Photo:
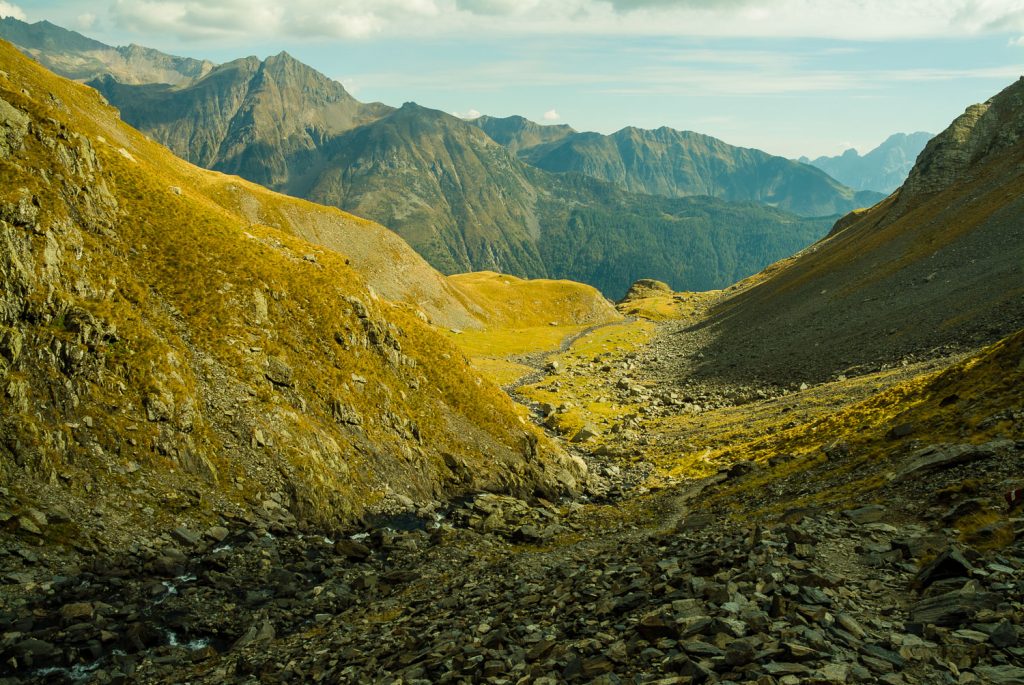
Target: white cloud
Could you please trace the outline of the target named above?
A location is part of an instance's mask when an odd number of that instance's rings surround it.
[[[547,110],[543,115],[543,119],[546,121],[556,121],[561,118],[559,114],[555,109]]]
[[[96,14],[89,12],[77,15],[76,22],[76,28],[83,30],[88,30],[93,28],[97,22],[97,18]]]
[[[1018,0],[833,0],[827,3],[810,0],[560,0],[554,3],[537,0],[289,0],[221,0],[215,4],[204,0],[112,0],[111,15],[123,28],[168,32],[189,38],[258,37],[330,37],[354,39],[398,35],[414,36],[523,34],[562,35],[637,35],[707,37],[813,37],[860,40],[940,37],[1024,33],[1024,14]],[[0,0],[0,8],[9,7],[24,15],[19,8]]]
[[[473,120],[478,118],[482,116],[482,113],[475,109],[471,109],[464,113],[454,112],[453,111],[453,115],[459,118],[466,120]]]
[[[23,21],[27,21],[27,17],[24,11],[18,6],[12,3],[0,0],[0,17],[11,17]]]
[[[1024,35],[1016,38],[1009,41],[1009,45],[1014,46],[1019,46],[1024,47]]]

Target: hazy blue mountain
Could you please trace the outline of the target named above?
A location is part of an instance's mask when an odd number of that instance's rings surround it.
[[[801,162],[818,167],[839,181],[857,190],[871,190],[888,194],[900,186],[906,179],[917,158],[934,134],[923,132],[918,132],[910,134],[897,133],[890,136],[879,146],[862,156],[853,148],[846,150],[842,155],[830,157],[824,156],[811,160],[805,157],[800,158]]]

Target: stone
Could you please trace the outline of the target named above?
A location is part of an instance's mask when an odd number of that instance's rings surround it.
[[[915,426],[911,423],[903,423],[893,427],[887,432],[886,437],[891,440],[897,440],[912,435],[915,431]]]
[[[999,648],[1005,648],[1018,646],[1019,640],[1019,636],[1014,625],[1004,618],[989,635],[989,639],[993,645]]]
[[[1001,451],[1013,448],[1013,441],[1007,440],[999,440],[979,445],[966,444],[952,445],[932,445],[914,453],[908,461],[902,465],[897,473],[898,477],[904,478],[914,473],[932,471],[995,457]]]
[[[204,536],[216,542],[222,542],[229,536],[229,530],[223,526],[211,526],[204,532]]]
[[[183,526],[179,526],[171,531],[171,536],[183,544],[194,547],[198,545],[201,541],[200,535]]]
[[[355,561],[362,561],[368,558],[372,552],[370,548],[360,542],[349,539],[340,539],[334,543],[334,549],[335,553]]]
[[[265,373],[265,377],[274,385],[284,387],[292,387],[294,384],[294,377],[292,368],[282,360],[275,356],[268,356]]]
[[[88,602],[77,602],[64,605],[60,611],[61,617],[65,624],[77,623],[86,620],[91,619],[94,611],[92,603]]]
[[[726,647],[724,658],[725,665],[733,668],[743,666],[754,661],[756,657],[757,651],[753,643],[747,639],[738,639],[730,642]]]
[[[1006,664],[1008,665],[990,666],[979,666],[974,669],[975,673],[982,678],[984,682],[994,685],[1024,685],[1024,668],[1017,666]]]
[[[924,589],[938,581],[953,578],[968,578],[973,574],[974,570],[972,565],[957,547],[949,547],[931,562],[920,570],[914,579],[913,586],[919,589]]]
[[[585,424],[573,437],[571,440],[572,443],[581,443],[592,439],[598,436],[599,432],[597,428],[591,424]]]
[[[885,515],[886,511],[885,507],[876,504],[872,504],[849,510],[842,511],[843,516],[858,524],[874,523],[880,521]]]
[[[987,592],[980,589],[973,583],[967,583],[963,589],[925,598],[913,604],[910,609],[911,620],[923,623],[947,627],[958,627],[969,621],[982,609],[993,609],[1000,603],[1000,594]]]

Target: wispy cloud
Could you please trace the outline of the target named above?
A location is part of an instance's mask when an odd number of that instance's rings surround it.
[[[291,36],[360,39],[381,35],[438,36],[469,32],[473,35],[520,34],[655,35],[697,37],[815,37],[860,40],[962,36],[1024,32],[1024,12],[1018,0],[836,0],[826,3],[807,0],[561,0],[556,3],[537,0],[294,0],[220,0],[217,4],[198,0],[114,0],[110,15],[123,27],[151,31],[164,31],[192,39],[212,39],[236,36]],[[0,8],[14,5],[0,2]]]
[[[561,117],[559,113],[555,109],[551,109],[543,113],[543,119],[550,122],[559,120]]]

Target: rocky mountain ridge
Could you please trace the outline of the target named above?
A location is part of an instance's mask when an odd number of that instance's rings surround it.
[[[134,44],[126,46],[112,47],[46,21],[29,24],[12,17],[1,17],[0,22],[0,37],[13,43],[24,52],[54,72],[75,80],[86,81],[103,76],[109,75],[126,84],[166,83],[176,86],[187,85],[206,75],[216,66],[210,61],[174,56]]]
[[[853,209],[872,205],[883,197],[877,192],[853,192],[817,169],[754,149],[736,147],[707,135],[664,127],[654,130],[627,127],[607,136],[591,132],[581,133],[563,129],[548,131],[536,124],[482,117],[472,122],[508,142],[510,149],[521,159],[538,168],[557,173],[576,172],[611,183],[629,192],[669,197],[711,196],[734,202],[754,202],[786,210],[801,216],[819,216],[843,214]],[[529,135],[511,135],[517,128]]]

